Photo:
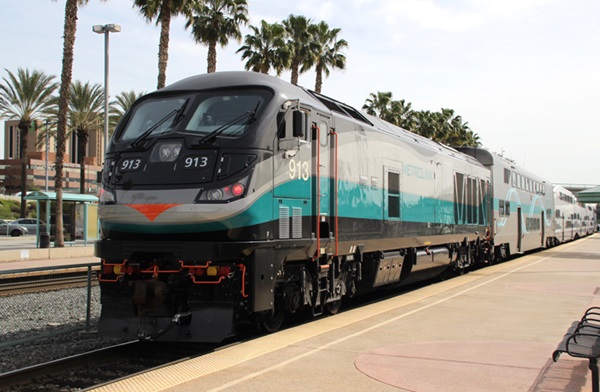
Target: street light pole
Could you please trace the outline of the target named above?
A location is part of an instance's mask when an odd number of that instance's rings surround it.
[[[105,39],[104,61],[104,123],[103,152],[102,160],[104,160],[104,155],[105,155],[108,143],[108,133],[109,121],[108,117],[109,83],[109,33],[111,32],[116,33],[121,31],[121,26],[117,24],[107,24],[105,25],[94,25],[93,30],[95,33],[104,34]]]
[[[48,136],[49,130],[49,121],[47,118],[45,122],[46,127],[45,138],[45,192],[48,192],[48,152],[49,144],[48,146],[49,140],[49,134]]]

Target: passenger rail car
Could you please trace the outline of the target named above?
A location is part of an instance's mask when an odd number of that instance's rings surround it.
[[[493,192],[492,181],[504,178],[508,163],[490,155],[481,162],[471,156],[409,132],[332,99],[269,76],[251,72],[226,72],[191,77],[138,99],[119,124],[107,150],[100,199],[101,240],[96,243],[95,254],[102,259],[100,333],[142,339],[216,342],[235,334],[239,323],[254,322],[270,332],[278,329],[285,315],[306,307],[316,314],[338,312],[343,297],[383,287],[392,287],[436,275],[449,268],[461,271],[474,265],[489,263],[501,256],[544,245],[551,190],[533,175],[525,174],[536,184],[514,189],[512,173],[508,182]],[[512,238],[524,224],[522,243]],[[495,246],[494,234],[501,240]]]
[[[552,245],[553,231],[553,218],[554,200],[553,185],[544,179],[532,173],[499,155],[480,148],[463,147],[459,150],[474,157],[491,171],[493,187],[492,196],[493,200],[492,207],[493,223],[491,227],[491,234],[497,259],[502,260],[513,254],[518,254]]]
[[[588,235],[595,231],[594,223],[595,221],[595,209],[591,206],[587,206],[578,202],[575,196],[572,192],[560,185],[556,185],[553,190],[555,199],[554,236],[555,243],[560,243],[573,240]]]
[[[585,235],[589,235],[597,231],[598,227],[597,218],[597,209],[595,204],[585,204],[581,203],[581,208],[583,209],[584,223],[585,229],[584,231]]]

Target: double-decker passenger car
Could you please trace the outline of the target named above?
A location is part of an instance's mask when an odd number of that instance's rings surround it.
[[[511,254],[518,254],[551,245],[553,222],[554,197],[552,184],[544,179],[517,165],[512,161],[483,149],[479,148],[458,148],[462,151],[475,157],[491,171],[493,186],[493,216],[492,235],[494,242],[496,256],[500,259],[505,259]]]

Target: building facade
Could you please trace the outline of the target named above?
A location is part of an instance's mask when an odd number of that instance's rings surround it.
[[[47,131],[47,124],[39,120],[31,129],[27,138],[26,167],[28,191],[33,190],[54,191],[55,178],[56,140],[51,131]],[[21,159],[20,154],[21,138],[18,126],[18,121],[4,121],[4,159],[0,159],[0,193],[10,195],[21,192]],[[103,134],[101,129],[90,132],[86,148],[85,165],[85,193],[92,194],[98,194],[99,186],[97,182],[97,174],[102,168]],[[65,151],[63,173],[63,192],[80,193],[80,166],[81,158],[78,154],[78,140],[76,132],[68,133]]]

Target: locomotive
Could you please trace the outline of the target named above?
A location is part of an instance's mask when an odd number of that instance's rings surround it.
[[[308,309],[315,315],[338,312],[343,298],[384,287],[390,288],[438,275],[450,268],[460,272],[476,265],[486,265],[525,251],[554,244],[554,194],[552,184],[483,149],[466,148],[461,151],[430,140],[358,111],[336,100],[270,76],[251,72],[223,72],[190,77],[140,98],[122,118],[106,151],[99,210],[101,238],[95,245],[95,253],[102,261],[100,281],[102,310],[98,328],[101,334],[150,340],[217,342],[235,334],[240,323],[252,322],[273,333],[282,325],[285,315]]]

